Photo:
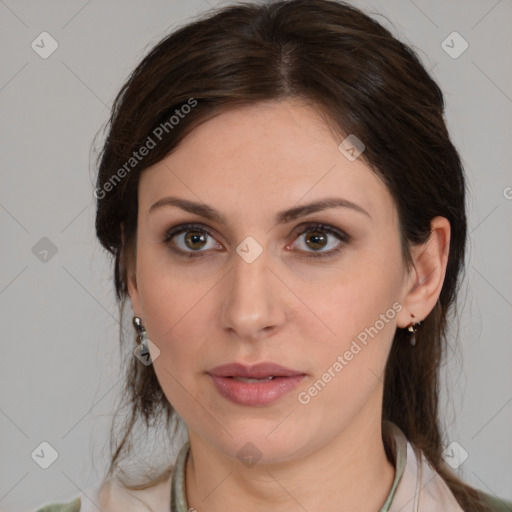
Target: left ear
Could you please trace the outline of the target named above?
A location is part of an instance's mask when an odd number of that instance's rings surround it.
[[[397,317],[397,326],[403,329],[412,323],[423,321],[433,309],[440,295],[444,281],[448,259],[450,243],[450,223],[446,218],[438,216],[431,220],[431,235],[425,243],[411,247],[412,257],[414,266],[404,284],[401,303],[403,307]]]

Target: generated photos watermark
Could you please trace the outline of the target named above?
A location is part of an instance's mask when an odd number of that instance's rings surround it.
[[[312,398],[318,395],[349,363],[368,344],[368,337],[374,338],[403,308],[402,304],[395,302],[385,313],[381,313],[378,320],[376,320],[373,326],[367,327],[357,335],[357,339],[352,340],[351,347],[342,354],[344,355],[338,355],[336,359],[333,363],[322,375],[317,381],[305,391],[301,391],[297,397],[300,404],[305,405],[309,404]]]
[[[97,199],[101,200],[106,196],[108,192],[112,191],[122,179],[134,169],[157,145],[163,138],[173,130],[198,103],[195,98],[189,98],[187,102],[178,109],[175,110],[173,115],[166,121],[157,126],[147,138],[143,145],[137,150],[133,152],[131,157],[100,187],[95,188],[93,195]]]

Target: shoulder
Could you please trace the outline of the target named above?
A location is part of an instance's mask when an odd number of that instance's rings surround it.
[[[512,512],[512,502],[483,492],[479,491],[480,496],[489,504],[493,512]]]
[[[80,512],[81,508],[81,497],[78,497],[73,500],[69,502],[61,503],[55,503],[46,505],[34,512]]]
[[[125,487],[115,480],[108,480],[98,483],[84,491],[71,501],[51,503],[39,508],[34,512],[98,512],[98,509],[104,512],[146,512],[168,512],[170,504],[172,467],[162,474],[159,480],[149,487],[137,489]]]
[[[135,512],[168,512],[170,507],[172,466],[162,475],[160,479],[149,486],[137,489],[133,488],[127,488],[115,480],[110,480],[105,482],[98,493],[98,504],[103,512],[125,512],[128,510]],[[90,512],[88,511],[79,511],[82,512]]]

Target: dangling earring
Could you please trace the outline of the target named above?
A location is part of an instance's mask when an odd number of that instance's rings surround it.
[[[416,340],[415,333],[417,332],[418,328],[422,323],[421,321],[416,323],[411,322],[407,327],[408,331],[411,333],[410,344],[413,346],[417,345],[416,344]],[[414,314],[411,313],[409,317],[414,318]]]
[[[141,317],[134,316],[133,319],[133,324],[137,332],[137,340],[139,344],[134,350],[134,354],[143,364],[147,366],[153,363],[152,361],[148,345],[148,340],[146,336],[146,330],[142,323]]]

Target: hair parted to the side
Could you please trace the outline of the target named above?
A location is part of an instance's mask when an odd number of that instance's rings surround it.
[[[399,215],[404,263],[411,266],[410,245],[425,242],[430,236],[430,221],[436,216],[447,217],[451,226],[450,252],[443,286],[438,302],[416,334],[417,344],[411,347],[406,330],[397,329],[386,367],[382,417],[397,424],[412,443],[419,447],[448,484],[464,511],[487,511],[477,492],[454,475],[442,459],[442,430],[438,414],[439,371],[447,348],[447,316],[454,308],[463,268],[467,233],[464,172],[460,158],[451,141],[444,120],[444,101],[442,92],[413,51],[372,18],[346,3],[327,0],[289,0],[263,4],[251,3],[234,4],[207,13],[180,28],[158,43],[133,71],[116,98],[107,127],[107,137],[98,159],[97,190],[103,191],[97,202],[96,231],[100,242],[113,256],[115,286],[122,318],[127,295],[126,260],[134,255],[137,220],[137,194],[140,172],[166,157],[192,129],[213,116],[246,103],[294,98],[313,105],[341,140],[353,133],[366,145],[361,158],[385,183],[396,204]],[[152,365],[144,366],[132,355],[135,337],[128,342],[126,379],[123,392],[129,415],[118,437],[112,428],[111,442],[112,458],[108,475],[114,475],[119,461],[130,456],[132,429],[139,418],[147,427],[159,421],[167,427],[177,415],[161,390]],[[155,133],[164,134],[148,154],[111,187],[105,187],[139,148]],[[172,129],[156,131],[174,112],[193,100],[194,104]]]

